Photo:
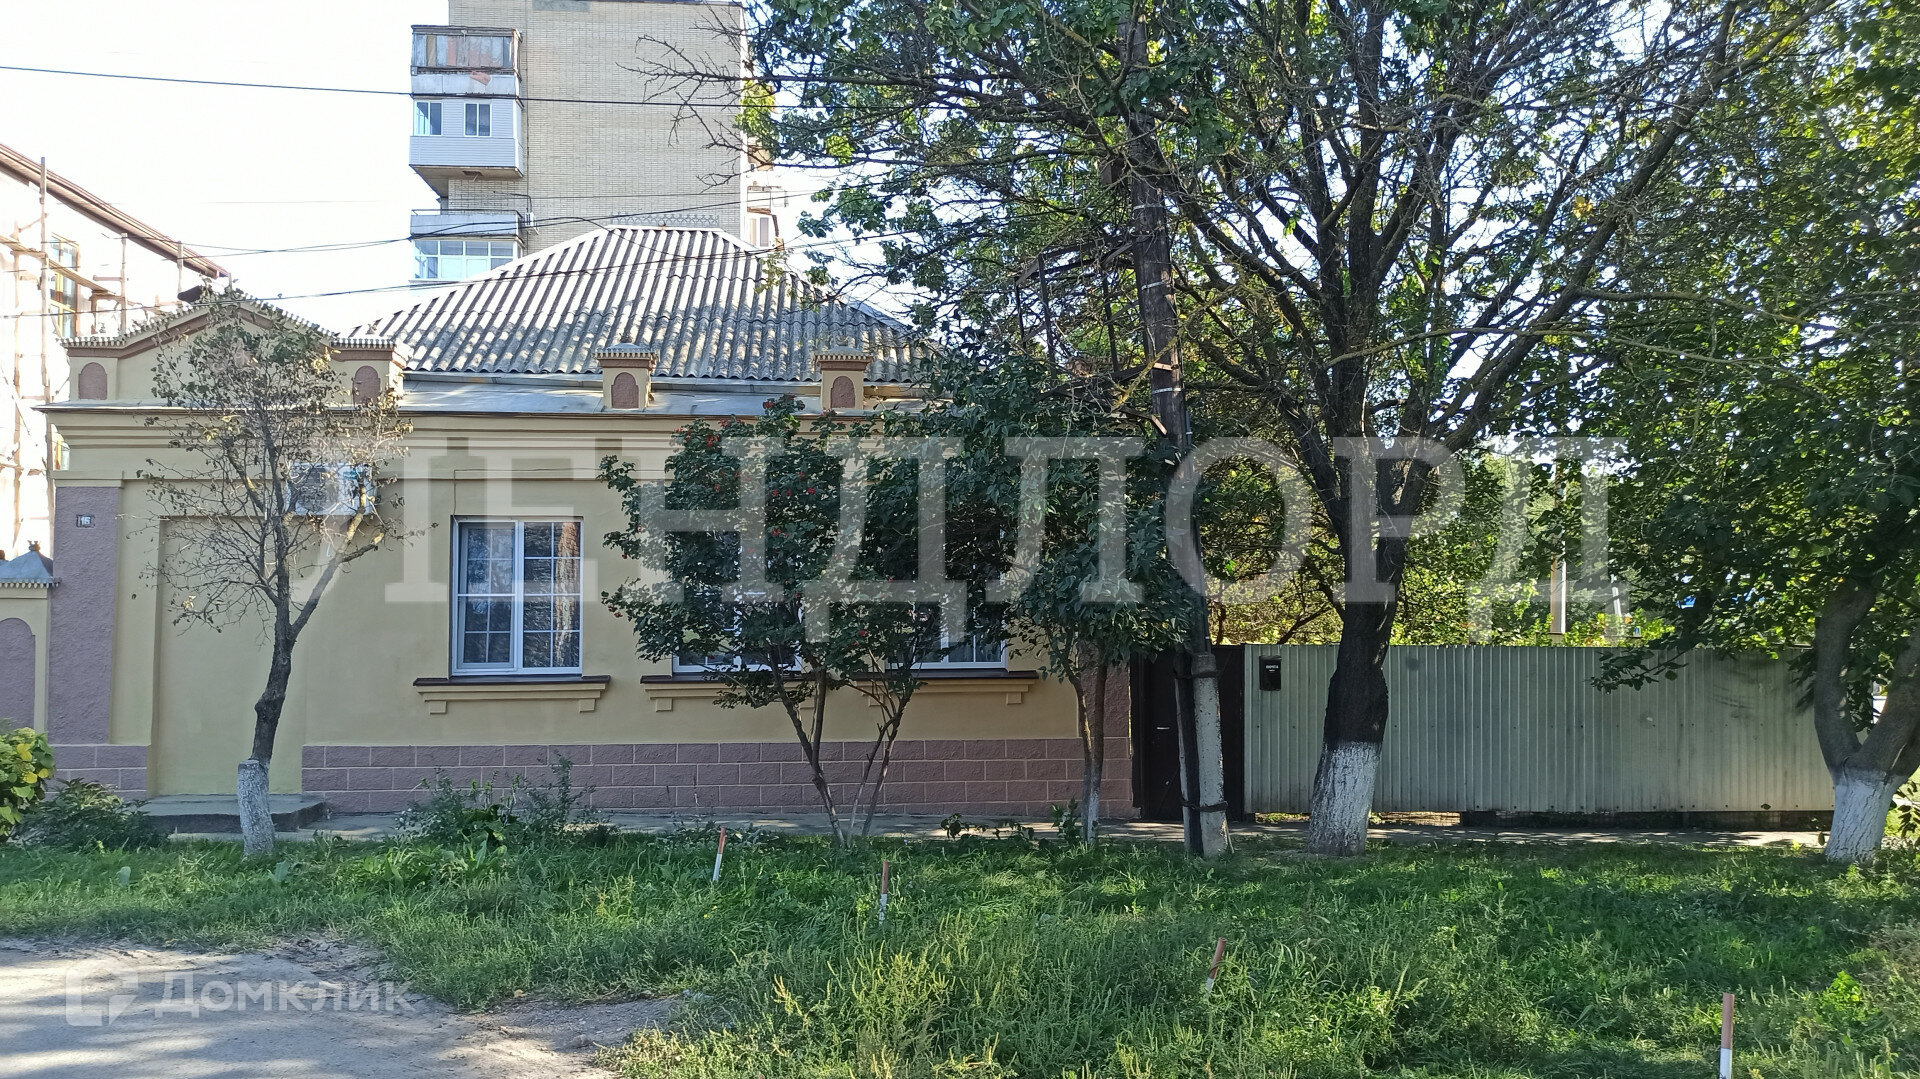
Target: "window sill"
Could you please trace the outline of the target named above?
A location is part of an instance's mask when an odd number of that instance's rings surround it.
[[[915,693],[915,697],[959,695],[978,696],[999,693],[1005,706],[1023,705],[1025,694],[1033,689],[1039,680],[1038,672],[1030,670],[1010,670],[991,668],[962,668],[950,670],[933,670],[922,672],[925,682]],[[724,692],[724,685],[703,672],[683,672],[670,675],[644,675],[640,680],[656,712],[670,712],[678,700],[715,700]]]
[[[606,675],[523,676],[519,675],[471,675],[463,676],[415,679],[414,685],[429,714],[445,714],[452,702],[516,702],[573,701],[581,713],[592,713],[611,682],[611,677]]]

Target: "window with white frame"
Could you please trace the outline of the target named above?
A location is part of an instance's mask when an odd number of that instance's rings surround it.
[[[461,280],[506,264],[514,259],[516,242],[506,240],[416,239],[414,243],[416,255],[416,271],[413,279],[420,281],[448,281]]]
[[[490,103],[467,102],[464,106],[464,122],[463,135],[470,137],[490,137],[492,112]]]
[[[453,673],[544,674],[571,673],[581,670],[582,562],[580,521],[461,520],[455,522],[456,584],[453,611]]]
[[[758,247],[767,248],[775,246],[779,239],[777,223],[772,213],[754,210],[748,213],[748,226],[749,242]]]
[[[1004,641],[990,640],[991,635],[986,627],[972,624],[965,636],[956,642],[948,642],[943,631],[941,645],[931,649],[917,666],[932,668],[1004,668],[1006,649]]]
[[[438,101],[421,101],[416,103],[415,125],[414,134],[423,136],[430,135],[436,136],[443,134],[443,103]]]

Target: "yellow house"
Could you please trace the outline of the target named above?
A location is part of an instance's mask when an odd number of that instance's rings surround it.
[[[458,780],[524,772],[564,754],[602,808],[808,809],[816,798],[784,714],[717,707],[719,688],[701,670],[636,658],[631,630],[597,600],[629,571],[600,538],[627,523],[596,470],[610,453],[660,475],[676,429],[693,416],[756,415],[767,398],[789,392],[855,410],[901,395],[913,344],[903,326],[815,290],[719,229],[613,228],[590,233],[451,287],[334,340],[342,398],[391,385],[413,430],[395,467],[402,540],[354,563],[329,592],[301,640],[275,753],[274,790],[321,796],[335,812],[392,810],[412,801],[436,770]],[[0,591],[0,604],[45,606],[16,615],[36,673],[35,724],[47,731],[64,774],[111,782],[130,795],[230,792],[248,744],[267,653],[262,630],[175,625],[166,583],[153,572],[169,549],[169,521],[155,510],[151,461],[165,455],[164,433],[150,425],[154,360],[208,316],[196,307],[115,336],[74,340],[68,350],[98,396],[47,406],[71,452],[60,474],[50,581]],[[936,664],[907,714],[884,804],[920,812],[1031,813],[1078,796],[1081,766],[1071,689],[1037,674],[1029,658],[984,650]],[[834,701],[828,755],[842,780],[879,714],[852,692]],[[1129,803],[1125,701],[1109,706],[1108,804]]]

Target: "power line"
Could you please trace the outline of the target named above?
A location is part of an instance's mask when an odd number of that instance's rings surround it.
[[[370,88],[337,87],[191,78],[63,69],[52,69],[18,65],[0,65],[0,70],[30,73],[187,85],[381,96],[414,97],[413,91]],[[533,103],[543,103],[727,109],[739,109],[739,104],[723,102],[697,102],[684,99],[664,98],[630,100],[512,95],[514,100]],[[462,95],[419,95],[429,97]]]
[[[505,275],[507,280],[520,281],[605,273],[659,265],[731,258],[744,252],[731,250],[709,255],[663,255],[620,264],[522,272]],[[429,285],[415,282],[310,293],[252,297],[264,302],[421,291],[426,288],[455,286],[476,280],[468,278]],[[786,245],[784,250],[791,251],[860,243],[870,240],[909,234],[916,230],[904,229],[864,235],[858,238],[819,239],[811,243]],[[805,288],[821,290],[839,298],[836,290],[807,281],[802,275],[787,271],[789,277]],[[66,316],[69,312],[21,312],[0,317],[17,319]],[[157,311],[177,306],[175,301],[156,304],[127,304],[128,310]],[[745,254],[758,255],[762,253],[749,250]],[[545,252],[538,252],[525,258],[533,258]],[[864,303],[850,299],[843,302]],[[614,231],[603,224],[603,230]],[[93,312],[78,312],[84,316]]]

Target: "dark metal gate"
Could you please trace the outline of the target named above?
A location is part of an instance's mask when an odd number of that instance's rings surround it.
[[[1170,821],[1181,819],[1181,790],[1175,704],[1176,680],[1173,656],[1136,661],[1132,670],[1132,733],[1134,802],[1144,819]],[[1215,646],[1218,667],[1226,799],[1233,819],[1244,819],[1245,806],[1244,646]]]

